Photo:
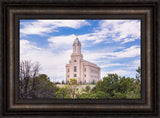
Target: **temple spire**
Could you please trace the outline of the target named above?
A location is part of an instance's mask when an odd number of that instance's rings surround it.
[[[78,38],[78,34],[76,34],[76,39],[74,41],[73,45],[77,44],[80,45],[81,45],[81,44]]]
[[[78,34],[76,34],[76,39],[74,40],[73,47],[73,53],[80,54],[81,54],[81,44],[78,38]]]

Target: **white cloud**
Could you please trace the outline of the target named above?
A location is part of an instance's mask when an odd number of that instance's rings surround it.
[[[118,74],[120,76],[133,77],[135,76],[135,73],[132,71],[119,69],[115,69],[111,71],[101,71],[101,78],[104,79],[102,78],[108,76],[108,74]]]
[[[120,76],[126,76],[127,78],[127,74],[129,77],[132,73],[132,72],[128,70],[124,70],[120,69],[122,70],[118,69],[116,70],[106,72],[109,74],[115,74],[115,73],[119,75]]]
[[[102,52],[98,52],[88,51],[89,52],[85,51],[87,52],[83,53],[85,59],[88,60],[93,61],[99,59],[106,58],[106,53]]]
[[[110,64],[104,64],[99,66],[102,68],[110,67],[117,66],[123,66],[125,64],[117,63],[108,63]]]
[[[69,35],[53,36],[48,39],[49,43],[49,46],[52,47],[57,48],[61,47],[64,48],[62,47],[67,48],[72,48],[72,45],[75,39],[76,35],[75,34],[71,34]],[[78,37],[83,47],[87,47],[92,45],[93,44],[88,44],[85,42],[89,41],[93,41],[94,44],[99,43],[103,41],[100,37],[101,36],[95,35],[94,35],[92,33],[88,34],[78,35]]]
[[[118,52],[114,52],[106,54],[111,57],[110,58],[114,59],[115,57],[115,59],[120,58],[124,58],[135,57],[140,55],[140,46],[136,45],[132,46],[123,50],[122,50]]]
[[[72,45],[74,41],[76,36],[73,34],[65,36],[55,36],[51,37],[48,39],[49,43],[49,46],[55,49],[58,48],[62,48],[60,49],[65,48],[70,48],[71,50],[72,46]]]
[[[123,76],[127,77],[131,77],[135,78],[136,74],[136,73],[135,69],[133,72],[133,70],[121,69],[115,69],[111,71],[106,71],[108,70],[104,71],[101,71],[101,79],[104,79],[102,78],[108,76],[108,74],[119,74],[117,75],[123,77]]]
[[[41,68],[40,73],[42,73],[46,74],[51,77],[56,77],[58,81],[65,80],[65,64],[68,63],[69,59],[70,59],[70,55],[72,51],[73,50],[69,50],[61,51],[61,53],[52,52],[49,48],[47,49],[38,48],[36,45],[26,40],[20,40],[20,59],[23,60],[31,60],[33,62],[37,62],[37,61],[41,64]]]
[[[105,75],[106,76],[109,74],[115,74],[115,73],[119,75],[120,76],[133,77],[133,79],[136,75],[136,71],[138,68],[139,66],[140,68],[140,59],[136,59],[132,61],[130,61],[127,63],[122,62],[124,63],[112,63],[101,65],[101,70],[102,70],[101,75],[102,79]],[[113,66],[122,66],[119,68],[117,68]],[[115,68],[110,68],[110,67],[114,67]],[[102,69],[105,68],[105,70]]]
[[[79,38],[83,41],[92,41],[93,44],[95,44],[105,41],[106,42],[110,42],[108,38],[107,40],[105,34],[108,32],[104,31],[106,32],[102,31],[98,31],[100,32],[95,32],[81,35],[79,35]]]
[[[136,39],[140,39],[140,31],[141,33],[140,26],[140,21],[136,20],[103,20],[101,21],[100,21],[99,25],[93,32],[84,34],[83,35],[79,35],[79,37],[81,40],[82,41],[92,41],[93,44],[101,43],[102,42],[106,43],[121,42],[121,44],[123,44],[129,42],[135,41]]]
[[[130,58],[135,57],[140,55],[140,46],[136,45],[130,47],[129,48],[123,49],[121,49],[123,47],[114,47],[114,46],[109,50],[110,49],[106,50],[108,49],[100,50],[95,50],[97,51],[90,50],[92,51],[86,50],[83,54],[85,59],[95,62],[94,61],[105,59],[114,60],[112,59],[117,59]],[[122,50],[118,51],[115,51],[118,49],[120,49]]]
[[[21,22],[22,29],[21,27],[20,31],[21,35],[32,35],[30,34],[42,35],[53,32],[57,32],[59,30],[56,28],[62,27],[66,27],[70,28],[77,29],[81,27],[87,25],[91,25],[85,20],[36,20],[32,22]]]
[[[109,74],[105,71],[101,71],[101,77],[102,81],[104,76],[105,77]]]
[[[140,39],[140,35],[141,29],[140,31],[141,26],[139,21],[137,20],[102,20],[100,23],[100,30],[97,30],[97,32],[101,31],[105,31],[106,37],[110,36],[110,38],[111,36],[113,41],[120,42],[121,40],[122,44],[129,42],[137,40],[135,39]]]
[[[103,20],[99,22],[99,27],[95,28],[94,32],[86,34],[81,35],[80,38],[83,40],[92,40],[94,45],[95,44],[102,42],[106,43],[117,42],[121,42],[121,44],[123,44],[129,42],[135,41],[136,39],[140,39],[140,31],[141,33],[140,26],[140,21],[136,20]]]
[[[128,64],[127,63],[127,68],[130,69],[132,69],[137,70],[139,66],[140,67],[141,66],[140,63],[140,59],[136,59],[132,61]]]
[[[49,46],[53,48],[60,48],[58,47],[65,48],[72,48],[72,45],[75,39],[76,35],[75,34],[71,34],[69,35],[53,36],[48,39],[49,43]],[[92,44],[87,44],[87,41],[93,41],[93,44],[98,43],[102,42],[103,41],[100,37],[100,39],[97,38],[101,36],[96,35],[98,36],[92,35],[92,33],[90,34],[79,35],[78,37],[83,47],[81,48],[91,46]]]

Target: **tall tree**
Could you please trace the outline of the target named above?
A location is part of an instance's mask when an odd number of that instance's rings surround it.
[[[69,82],[69,86],[70,92],[72,96],[73,100],[75,97],[75,96],[77,89],[78,84],[77,83],[77,79],[71,78]]]
[[[56,98],[56,94],[57,88],[55,83],[54,85],[54,83],[50,81],[49,77],[45,74],[40,74],[39,76],[35,78],[35,90],[33,91],[34,93],[34,98]]]
[[[35,89],[35,79],[38,75],[40,67],[40,64],[38,62],[34,63],[33,63],[30,61],[26,60],[22,60],[20,63],[20,74],[19,72],[20,80],[19,86],[20,90],[20,97],[23,98],[28,98],[32,97],[33,93],[33,92]],[[30,83],[31,81],[32,78],[32,83]]]

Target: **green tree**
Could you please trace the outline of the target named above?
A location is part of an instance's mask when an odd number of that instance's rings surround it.
[[[88,84],[86,87],[86,92],[89,92],[91,88]]]
[[[137,70],[136,69],[137,74],[136,75],[136,79],[139,79],[140,81],[141,77],[140,79],[141,75],[141,68],[139,66]]]
[[[79,97],[79,99],[89,99],[90,97],[89,98],[90,94],[91,93],[82,93]]]
[[[75,96],[77,89],[78,84],[77,83],[77,79],[71,78],[69,82],[68,86],[70,90],[70,93],[73,99],[75,98]]]
[[[128,98],[132,99],[131,98],[135,99],[136,98],[140,98],[140,87],[141,89],[140,85],[140,81],[137,81],[140,79],[129,78],[131,77],[124,77],[126,76],[121,77],[116,74],[108,74],[108,76],[104,77],[103,80],[98,81],[96,85],[91,91],[92,92],[96,93],[98,95],[97,98],[112,98],[116,99],[127,98],[128,100]]]
[[[109,98],[108,94],[106,94],[106,93],[102,91],[97,91],[99,92],[89,92],[83,93],[78,97],[81,99],[104,99]]]
[[[97,91],[96,94],[96,98],[99,99],[103,99],[110,98],[108,93],[106,93],[102,91]]]
[[[92,90],[93,91],[102,91],[103,87],[103,81],[101,80],[99,81],[98,81],[96,85]]]
[[[63,98],[69,99],[67,98],[72,98],[70,94],[70,91],[68,86],[63,86],[65,87],[59,88],[58,89],[56,92],[56,98],[61,99],[65,99]]]
[[[110,96],[114,96],[113,90],[116,90],[116,92],[118,88],[119,90],[118,79],[118,75],[116,74],[108,74],[108,76],[103,78],[103,82],[102,80],[98,81],[95,87],[95,92],[100,91],[102,91],[109,94]]]
[[[56,94],[55,94],[57,90],[57,88],[55,84],[50,81],[49,77],[45,74],[40,74],[36,79],[35,86],[34,97],[37,98],[56,98]]]
[[[68,99],[72,99],[71,95],[68,94],[63,98]]]
[[[57,89],[56,85],[50,81],[49,76],[48,78],[46,74],[41,74],[38,76],[34,78],[36,79],[31,78],[29,79],[27,91],[30,93],[30,96],[26,97],[29,98],[35,99],[42,98],[54,98],[56,97],[55,93]],[[33,87],[33,81],[35,81],[34,86],[34,90]],[[23,80],[22,82],[24,82]]]

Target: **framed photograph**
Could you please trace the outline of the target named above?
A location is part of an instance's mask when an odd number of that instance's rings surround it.
[[[20,3],[16,2],[2,2],[3,14],[2,13],[3,20],[2,56],[3,62],[2,66],[3,96],[3,115],[11,115],[15,116],[36,115],[68,116],[110,116],[120,115],[137,116],[145,116],[145,115],[157,117],[159,112],[157,111],[158,105],[158,42],[158,2],[137,2],[131,1],[125,2],[115,2],[107,1],[91,2],[75,1],[71,1],[67,2],[63,1],[43,2],[37,1],[35,4],[33,1]]]

